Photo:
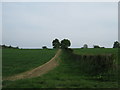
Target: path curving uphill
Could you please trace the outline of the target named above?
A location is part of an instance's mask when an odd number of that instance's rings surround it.
[[[28,78],[37,77],[42,75],[46,73],[54,68],[60,64],[58,64],[60,53],[61,53],[61,49],[59,49],[56,54],[51,60],[44,64],[36,68],[22,73],[12,76],[8,77],[2,80],[8,80],[15,81],[15,80]]]

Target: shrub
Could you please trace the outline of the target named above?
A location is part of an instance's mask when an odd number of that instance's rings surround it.
[[[101,48],[97,45],[94,45],[94,48]]]
[[[41,48],[46,49],[47,49],[47,46],[44,46]]]
[[[81,55],[71,54],[74,56],[70,56],[74,59],[73,60],[81,62],[80,63],[80,69],[82,69],[82,71],[89,74],[90,75],[98,75],[109,71],[110,69],[111,71],[114,65],[114,55],[110,54],[95,55],[88,55],[90,54],[86,55]]]

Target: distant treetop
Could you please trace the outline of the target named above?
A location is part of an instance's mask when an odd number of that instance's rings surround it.
[[[7,48],[18,49],[19,49],[18,45],[17,47],[14,47],[10,45],[8,46],[4,45],[0,45],[0,47],[4,48],[2,49]]]
[[[67,49],[71,44],[70,40],[66,39],[63,39],[61,42],[61,48],[63,49]]]
[[[70,40],[66,39],[63,39],[60,43],[58,39],[55,39],[56,40],[53,40],[52,44],[54,49],[55,48],[60,48],[64,49],[69,47],[71,45]]]
[[[54,48],[60,48],[60,43],[58,39],[55,39],[55,41],[54,39],[52,43],[53,47]]]
[[[117,41],[115,41],[113,45],[113,48],[120,48],[120,43]]]

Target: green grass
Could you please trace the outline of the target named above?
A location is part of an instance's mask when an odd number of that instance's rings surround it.
[[[118,53],[118,49],[116,48],[89,48],[85,49],[74,49],[74,53],[77,54],[81,54],[79,55],[83,54],[81,55],[86,54],[109,54],[109,53],[113,54],[117,54]]]
[[[55,54],[57,50],[46,50],[40,49],[36,50],[38,49],[34,50],[16,49],[3,49],[2,52],[2,69],[3,69],[2,73],[3,77],[5,77],[17,74],[31,69],[41,65],[45,63],[51,59]]]
[[[98,76],[91,76],[87,74],[86,75],[80,71],[80,66],[79,61],[76,60],[72,58],[72,55],[70,53],[62,52],[62,55],[59,57],[61,58],[60,65],[53,70],[44,75],[43,76],[29,79],[26,79],[14,81],[3,81],[3,84],[4,88],[117,88],[118,86],[118,82],[116,80],[112,80],[112,81],[108,79],[109,80],[102,80],[99,78],[99,74]],[[116,54],[116,50],[118,49],[103,49],[105,50],[97,49],[83,49],[79,49],[77,50],[75,50],[75,52],[77,51],[77,55],[80,51],[80,53],[89,54],[87,53],[93,54],[104,53],[104,52],[108,53],[112,53]],[[87,66],[83,66],[86,68],[87,68]]]

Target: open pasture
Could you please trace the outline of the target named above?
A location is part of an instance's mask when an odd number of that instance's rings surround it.
[[[42,49],[35,49],[37,50],[33,49],[3,49],[2,52],[2,73],[3,77],[14,75],[25,71],[30,70],[39,66],[45,63],[51,59],[55,54],[57,50],[45,49],[46,50]]]
[[[89,70],[90,69],[87,64],[90,64],[88,63],[84,66],[81,67],[79,60],[76,60],[73,56],[72,57],[73,53],[69,53],[64,51],[62,51],[62,54],[58,57],[60,57],[59,66],[47,73],[40,77],[31,78],[29,79],[25,79],[13,81],[3,81],[3,88],[37,88],[116,88],[118,87],[118,83],[117,79],[114,75],[118,74],[116,73],[118,72],[114,71],[113,72],[117,74],[113,74],[106,72],[102,77],[102,74],[95,75],[91,75],[87,72],[85,73],[81,71],[85,69]],[[107,54],[111,54],[111,53],[116,55],[117,56],[117,49],[109,49],[105,48],[107,49],[74,49],[74,54],[77,53],[77,55],[86,54],[103,54],[103,53]],[[38,52],[43,52],[42,50],[38,50]],[[50,51],[55,53],[57,51]],[[34,52],[34,50],[33,50],[30,52]],[[46,54],[43,56],[46,57]],[[116,59],[117,62],[117,57]],[[4,71],[4,68],[3,69]],[[104,76],[105,75],[107,76]]]

